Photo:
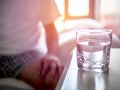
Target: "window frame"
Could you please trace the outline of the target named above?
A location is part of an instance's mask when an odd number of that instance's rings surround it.
[[[68,10],[69,5],[68,7],[69,0],[64,0],[64,9],[65,7],[64,12],[64,20],[74,19],[87,18],[95,18],[95,0],[89,0],[89,14],[86,16],[73,16],[69,15]]]

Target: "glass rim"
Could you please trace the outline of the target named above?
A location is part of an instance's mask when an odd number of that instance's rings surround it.
[[[101,32],[106,33],[112,33],[112,29],[100,28],[80,28],[75,30],[77,31],[75,32],[90,32],[103,33]]]

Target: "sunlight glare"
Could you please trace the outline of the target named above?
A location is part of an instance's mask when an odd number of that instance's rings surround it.
[[[69,0],[69,10],[68,10],[70,15],[75,16],[85,16],[89,14],[89,0]]]
[[[69,1],[68,5],[69,3],[68,12],[71,17],[72,16],[87,16],[89,13],[89,0],[67,0]],[[60,32],[66,29],[72,28],[78,24],[78,21],[72,22],[74,21],[65,22],[63,21],[64,17],[64,8],[65,10],[64,6],[65,2],[64,4],[65,0],[55,0],[58,10],[61,15],[61,17],[60,17],[55,21],[55,25],[58,31],[59,32]]]

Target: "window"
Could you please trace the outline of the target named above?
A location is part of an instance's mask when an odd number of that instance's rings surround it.
[[[95,13],[97,12],[97,13],[99,12],[98,7],[96,7],[97,4],[99,0],[55,0],[59,11],[61,15],[61,17],[57,20],[56,21],[56,26],[58,30],[58,32],[60,32],[64,30],[68,30],[75,27],[77,25],[78,25],[80,19],[87,18],[93,18],[91,19],[95,18],[96,20],[96,16],[99,16]]]
[[[94,18],[95,0],[56,0],[57,5],[61,14],[64,18],[65,20],[70,19],[86,18],[89,17],[90,18]]]

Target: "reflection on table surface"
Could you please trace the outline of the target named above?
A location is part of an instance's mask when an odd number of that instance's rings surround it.
[[[85,71],[78,69],[77,64],[76,55],[77,54],[73,53],[73,56],[70,63],[69,64],[65,69],[62,76],[61,77],[56,88],[56,90],[120,90],[120,67],[119,69],[120,63],[120,49],[111,49],[110,66],[108,71],[107,69],[107,71],[103,73],[93,72]]]

